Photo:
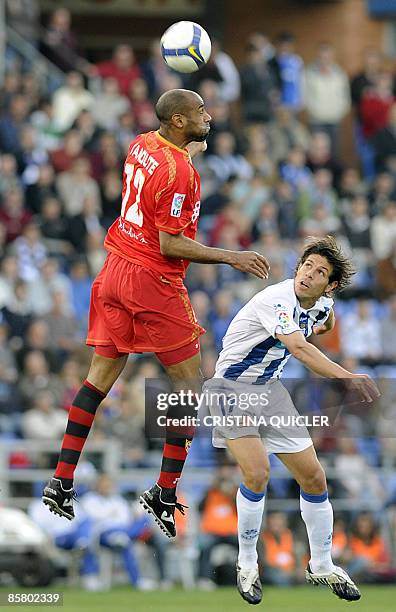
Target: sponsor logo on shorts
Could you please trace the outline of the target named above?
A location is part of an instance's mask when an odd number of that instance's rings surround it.
[[[175,193],[173,197],[171,211],[171,216],[176,217],[180,217],[182,208],[186,195],[186,194]]]

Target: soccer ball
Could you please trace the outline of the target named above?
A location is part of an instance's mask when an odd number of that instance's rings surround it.
[[[161,52],[165,62],[171,68],[182,73],[190,73],[198,70],[205,65],[209,59],[211,51],[211,42],[208,34],[199,24],[188,21],[181,21],[172,25],[166,30],[161,39]]]

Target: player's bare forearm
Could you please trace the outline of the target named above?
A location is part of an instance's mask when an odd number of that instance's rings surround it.
[[[161,254],[167,257],[186,259],[190,262],[212,264],[225,263],[243,272],[251,273],[260,278],[268,278],[269,265],[265,257],[258,253],[251,251],[232,251],[224,249],[209,247],[202,244],[185,236],[181,233],[175,235],[160,231],[159,236]]]
[[[362,400],[370,402],[379,397],[380,393],[375,383],[367,375],[354,373],[350,372],[328,358],[316,347],[312,344],[307,342],[302,332],[297,331],[288,335],[284,334],[276,334],[277,338],[281,341],[292,354],[308,368],[315,373],[326,378],[334,378],[348,380],[348,384],[359,394]]]
[[[208,247],[200,243],[185,236],[181,233],[174,235],[160,231],[160,247],[162,255],[174,258],[180,258],[199,263],[226,263],[232,265],[234,258],[234,252],[224,249]]]
[[[309,342],[305,342],[301,347],[296,348],[292,354],[308,368],[315,373],[321,376],[329,378],[339,378],[344,379],[353,377],[353,374],[336,363],[331,360],[325,355],[315,346]]]

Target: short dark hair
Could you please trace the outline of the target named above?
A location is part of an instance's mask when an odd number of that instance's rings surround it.
[[[182,89],[173,89],[166,92],[160,96],[155,107],[156,116],[161,123],[168,123],[174,114],[186,114],[191,109],[193,96],[196,95],[193,91]]]
[[[299,269],[302,264],[307,260],[310,255],[315,254],[319,255],[327,259],[328,263],[332,266],[332,271],[329,278],[329,283],[337,281],[338,285],[334,291],[342,291],[350,284],[352,277],[356,272],[355,268],[350,260],[343,252],[333,236],[329,235],[322,238],[309,237],[308,242],[296,266],[295,273]]]

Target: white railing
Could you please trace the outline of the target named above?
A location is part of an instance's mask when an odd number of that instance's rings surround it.
[[[32,496],[20,496],[13,494],[14,484],[19,483],[44,483],[53,473],[53,469],[33,467],[29,468],[10,467],[10,458],[12,453],[19,452],[25,453],[30,459],[33,465],[38,464],[48,455],[58,455],[61,441],[13,440],[0,440],[0,503],[7,506],[26,508],[32,500]],[[100,468],[110,475],[116,486],[129,487],[137,491],[143,490],[155,480],[158,474],[159,466],[153,467],[126,469],[122,468],[122,451],[120,443],[114,437],[104,441],[88,441],[84,451],[84,458],[91,460],[93,455],[100,456]],[[193,492],[199,490],[203,491],[210,486],[213,475],[213,467],[190,467],[187,463],[182,482],[184,490]],[[293,498],[271,499],[270,495],[266,505],[269,510],[282,510],[286,511],[299,510],[299,500],[297,496]],[[356,502],[348,498],[332,498],[332,503],[336,511],[356,510]],[[360,503],[359,508],[378,512],[383,506],[383,501],[374,497],[364,502]],[[271,479],[293,479],[290,474],[284,467],[273,467],[271,471]],[[387,467],[375,468],[377,473],[384,485],[392,478],[393,471],[390,465]],[[339,477],[339,473],[332,467],[327,467],[326,471],[327,477],[331,479]]]

